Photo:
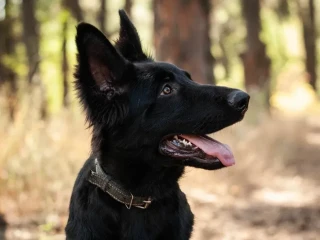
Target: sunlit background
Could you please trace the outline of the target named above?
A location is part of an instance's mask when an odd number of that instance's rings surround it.
[[[75,60],[75,27],[78,21],[86,21],[98,26],[112,42],[117,39],[119,26],[118,9],[125,8],[138,29],[145,51],[152,55],[158,60],[169,61],[190,72],[195,80],[201,83],[211,83],[244,89],[252,95],[249,111],[244,121],[215,135],[221,141],[230,145],[234,152],[237,164],[231,168],[213,172],[188,168],[181,182],[196,218],[193,239],[246,240],[262,240],[266,239],[283,240],[317,240],[320,235],[320,112],[319,106],[320,70],[318,62],[320,54],[320,1],[314,0],[131,0],[122,1],[89,0],[0,0],[0,239],[64,239],[63,233],[67,218],[70,194],[77,173],[90,153],[90,129],[86,129],[84,117],[76,98],[72,83]]]

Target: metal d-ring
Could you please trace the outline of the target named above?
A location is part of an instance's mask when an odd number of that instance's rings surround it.
[[[126,203],[125,205],[127,209],[131,209],[134,197],[132,194],[133,193],[129,193],[131,194],[131,199],[129,207]]]

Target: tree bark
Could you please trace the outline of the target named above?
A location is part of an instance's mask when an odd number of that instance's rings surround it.
[[[244,65],[245,83],[247,90],[250,90],[250,88],[256,88],[260,90],[266,89],[269,93],[269,88],[270,68],[271,62],[269,58],[266,53],[266,45],[260,40],[259,35],[261,30],[260,11],[260,0],[242,0],[242,13],[246,23],[247,35],[246,34],[247,49],[241,56]]]
[[[5,233],[8,226],[8,224],[6,220],[4,215],[1,212],[0,215],[0,239],[5,239],[5,235],[6,235]]]
[[[13,30],[14,23],[14,19],[12,15],[12,0],[6,0],[5,4],[5,11],[6,15],[4,20],[0,21],[0,33],[1,31],[0,38],[0,87],[5,84],[8,84],[9,89],[7,93],[7,101],[10,120],[14,120],[15,116],[15,112],[17,105],[17,95],[18,89],[17,78],[16,74],[13,69],[4,62],[4,56],[13,58],[15,54],[15,38]]]
[[[316,36],[316,32],[315,13],[315,9],[314,0],[299,0],[299,7],[300,17],[302,22],[303,28],[303,36],[305,52],[306,56],[305,67],[309,77],[309,82],[313,89],[317,91],[317,68],[316,70],[317,63],[317,59]]]
[[[106,20],[106,0],[100,0],[100,9],[98,15],[98,20],[100,29],[103,33],[107,34],[106,25],[105,26]]]
[[[63,3],[63,4],[71,13],[78,22],[83,21],[84,19],[82,10],[79,3],[79,0],[64,0]]]
[[[64,107],[68,107],[70,105],[69,94],[69,82],[68,78],[69,70],[68,58],[67,51],[67,38],[68,22],[68,18],[66,17],[63,22],[62,25],[62,67],[63,87],[63,105]]]
[[[277,14],[280,19],[281,20],[282,20],[290,16],[289,6],[289,2],[288,1],[290,0],[279,0],[277,6],[275,10]]]
[[[214,83],[213,70],[213,58],[210,51],[211,43],[209,34],[210,26],[209,20],[210,6],[210,0],[154,0],[154,40],[156,51],[156,56],[157,60],[166,61],[173,63],[191,73],[193,79],[200,83]]]
[[[23,39],[26,51],[27,58],[29,71],[28,72],[28,81],[31,92],[38,86],[40,90],[40,114],[42,119],[45,119],[47,116],[47,112],[46,89],[41,80],[39,67],[40,63],[39,46],[40,42],[39,27],[39,23],[36,18],[36,12],[35,14],[36,4],[36,0],[30,0],[26,1],[22,1],[22,15],[23,35]],[[32,105],[35,104],[31,102]]]
[[[132,7],[133,3],[132,5],[132,0],[125,0],[125,4],[124,8],[126,12],[128,15],[129,16],[131,16],[132,12]]]
[[[39,63],[40,59],[39,52],[39,44],[40,40],[39,33],[39,25],[37,20],[35,17],[35,0],[30,0],[26,1],[22,1],[22,14],[23,32],[24,44],[25,44],[28,63],[29,69],[28,76],[28,80],[31,85],[35,80],[38,81],[39,75],[38,77],[39,69]]]
[[[0,84],[7,82],[15,81],[15,74],[4,62],[3,56],[11,56],[14,54],[15,50],[15,40],[13,32],[13,24],[14,20],[11,13],[11,9],[12,1],[10,0],[6,0],[5,11],[6,15],[4,20],[0,21],[0,57],[1,55],[0,62]]]

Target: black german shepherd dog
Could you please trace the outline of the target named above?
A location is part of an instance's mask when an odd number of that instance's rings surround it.
[[[77,27],[76,43],[78,51],[78,65],[75,75],[78,94],[86,112],[87,119],[92,129],[92,152],[79,174],[74,186],[69,209],[70,213],[66,229],[67,239],[87,240],[91,239],[100,240],[150,240],[189,239],[192,231],[194,219],[184,193],[180,190],[178,181],[184,171],[185,166],[189,166],[211,170],[233,165],[235,159],[229,147],[207,136],[212,133],[242,120],[248,107],[249,96],[242,91],[225,87],[196,84],[188,72],[168,63],[155,61],[142,51],[141,43],[136,29],[124,11],[119,11],[121,25],[119,37],[114,47],[98,29],[87,23],[80,23]]]

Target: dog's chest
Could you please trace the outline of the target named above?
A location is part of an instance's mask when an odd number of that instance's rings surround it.
[[[137,209],[124,210],[122,213],[120,234],[122,235],[121,239],[150,239],[154,240],[159,239],[179,239],[184,240],[189,239],[192,231],[193,221],[193,215],[183,193],[175,199],[168,200],[163,202],[156,203],[151,207],[145,210]]]

